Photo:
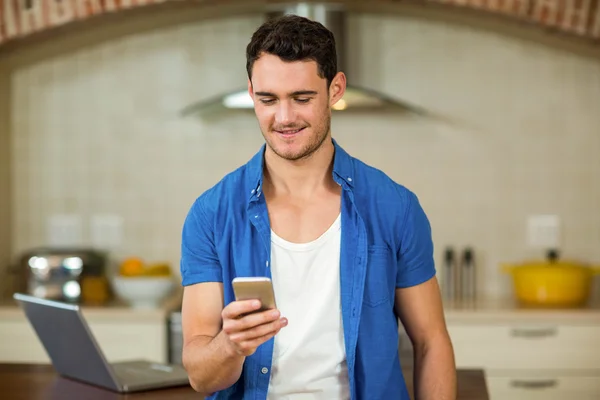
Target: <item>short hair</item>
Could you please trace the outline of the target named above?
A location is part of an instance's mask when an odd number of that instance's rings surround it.
[[[254,33],[246,49],[246,67],[249,79],[251,79],[254,62],[264,53],[278,56],[281,60],[289,62],[312,60],[317,63],[319,76],[326,79],[328,88],[337,73],[337,55],[334,34],[321,23],[296,15],[283,15],[264,22]]]

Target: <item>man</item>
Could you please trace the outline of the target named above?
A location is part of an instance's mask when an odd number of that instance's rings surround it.
[[[330,123],[332,106],[345,94],[346,78],[337,68],[333,34],[320,24],[298,16],[287,16],[264,23],[254,34],[247,48],[248,88],[266,145],[245,165],[232,172],[194,201],[183,228],[181,269],[184,294],[182,310],[184,343],[183,362],[194,390],[218,399],[409,399],[399,363],[397,322],[400,317],[415,348],[414,382],[416,399],[454,400],[456,388],[453,350],[445,325],[433,258],[433,247],[428,219],[414,194],[375,169],[350,156],[331,138]],[[254,301],[235,301],[231,281],[237,276],[266,276],[272,278],[278,310],[251,313],[260,306]]]

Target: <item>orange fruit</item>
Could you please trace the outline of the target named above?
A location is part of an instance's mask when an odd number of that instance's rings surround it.
[[[119,269],[120,275],[125,276],[136,276],[143,275],[145,270],[145,266],[143,260],[137,257],[129,257],[122,261]]]

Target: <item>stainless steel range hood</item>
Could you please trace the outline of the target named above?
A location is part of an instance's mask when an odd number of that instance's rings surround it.
[[[391,111],[397,113],[409,113],[421,115],[427,114],[424,110],[376,91],[355,85],[346,68],[348,59],[347,55],[350,50],[346,37],[346,25],[347,13],[341,4],[299,3],[266,12],[264,17],[268,19],[285,14],[293,14],[303,16],[320,22],[334,33],[336,44],[336,49],[338,60],[338,70],[347,74],[347,86],[345,95],[333,106],[333,110],[349,112],[358,110],[369,111]],[[193,103],[182,110],[182,116],[197,115],[205,115],[224,110],[236,110],[253,109],[253,102],[245,87],[240,90],[218,96],[214,98]]]

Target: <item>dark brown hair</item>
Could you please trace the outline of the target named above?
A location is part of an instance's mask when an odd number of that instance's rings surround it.
[[[319,76],[326,79],[328,88],[337,72],[337,58],[335,40],[333,33],[320,23],[298,15],[286,15],[267,20],[254,33],[246,49],[246,67],[249,79],[251,79],[254,62],[264,53],[275,55],[284,61],[292,62],[297,61],[313,60],[317,63]]]

